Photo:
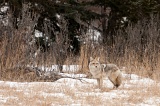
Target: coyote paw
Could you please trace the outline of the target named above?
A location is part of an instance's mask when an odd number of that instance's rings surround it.
[[[113,86],[113,89],[116,89],[121,85],[117,84]]]
[[[117,89],[117,87],[115,86],[113,86],[113,89]]]

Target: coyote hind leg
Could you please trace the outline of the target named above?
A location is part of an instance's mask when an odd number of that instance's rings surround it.
[[[111,82],[113,83],[114,87],[112,88],[117,88],[121,85],[122,79],[122,75],[120,74],[116,77],[108,77]]]
[[[123,75],[119,74],[116,79],[116,82],[115,87],[117,88],[121,85],[122,81],[122,76]]]

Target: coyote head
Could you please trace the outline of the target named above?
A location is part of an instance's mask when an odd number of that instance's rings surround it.
[[[94,71],[101,70],[100,58],[98,57],[94,59],[91,57],[90,58],[89,69]]]

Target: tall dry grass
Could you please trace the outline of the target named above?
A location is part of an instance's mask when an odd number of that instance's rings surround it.
[[[20,65],[23,66],[29,65],[36,66],[46,66],[48,67],[54,64],[59,64],[59,70],[62,71],[62,65],[65,64],[69,65],[72,64],[78,64],[82,66],[80,72],[84,73],[88,73],[88,65],[90,56],[96,57],[100,57],[102,63],[112,63],[116,64],[120,67],[126,67],[126,73],[137,73],[137,74],[149,77],[156,79],[159,79],[160,73],[159,67],[160,61],[159,56],[160,58],[160,29],[159,31],[160,23],[159,16],[151,16],[151,19],[142,21],[134,25],[130,24],[126,29],[122,29],[118,30],[114,37],[114,43],[112,44],[107,43],[104,45],[97,42],[87,40],[85,44],[81,44],[79,56],[76,56],[72,54],[68,54],[67,49],[69,48],[70,44],[68,40],[68,34],[67,21],[63,17],[58,20],[62,28],[58,34],[51,26],[52,26],[49,21],[44,22],[44,33],[50,40],[51,36],[51,32],[54,32],[55,38],[54,42],[50,43],[50,49],[46,52],[40,52],[35,43],[34,28],[38,20],[39,16],[38,14],[28,11],[29,5],[23,4],[22,15],[20,19],[16,30],[13,26],[13,17],[11,12],[8,13],[8,24],[7,26],[2,23],[0,25],[0,55],[1,56],[0,61],[0,65],[1,69],[0,72],[4,72],[6,69],[15,67]],[[38,50],[39,52],[37,56],[34,55]]]
[[[90,56],[96,57],[100,57],[102,62],[105,63],[112,63],[117,64],[120,68],[125,67],[126,67],[126,73],[137,73],[137,74],[153,78],[154,79],[159,79],[160,73],[160,46],[160,29],[159,31],[160,24],[159,15],[155,15],[157,16],[151,16],[151,19],[148,20],[146,19],[133,25],[131,24],[125,29],[117,31],[116,35],[114,35],[114,43],[112,44],[107,45],[107,43],[104,45],[99,44],[95,43],[96,44],[92,43],[94,42],[84,45],[81,46],[80,61],[81,64],[83,64],[82,70],[84,71],[88,71],[87,66],[89,61],[88,61]]]
[[[17,72],[17,78],[18,76],[20,77],[22,75],[19,75],[20,70],[15,68],[20,66],[23,67],[29,64],[33,64],[33,60],[34,62],[32,55],[35,51],[36,50],[33,41],[34,43],[34,38],[33,34],[34,28],[38,20],[38,14],[34,13],[34,14],[32,13],[28,10],[29,6],[30,5],[24,4],[23,3],[22,15],[21,13],[21,18],[19,18],[18,23],[16,23],[17,28],[13,27],[15,26],[13,19],[14,21],[14,19],[13,15],[11,11],[8,11],[6,15],[8,22],[4,24],[5,23],[1,22],[0,27],[0,57],[1,55],[0,62],[0,68],[1,68],[0,72],[1,74],[0,79],[2,80],[6,78],[12,79],[13,77],[13,80],[15,75],[10,75],[11,73],[15,73]],[[7,71],[8,69],[11,70],[12,70],[15,72]],[[10,76],[10,78],[8,77]],[[18,77],[17,79],[19,79]]]
[[[4,26],[1,22],[0,27],[0,80],[5,80],[20,81],[24,80],[29,81],[33,81],[37,78],[34,73],[24,74],[23,69],[17,71],[14,67],[21,66],[25,66],[29,65],[38,66],[50,66],[54,64],[59,64],[60,66],[64,64],[70,65],[71,64],[77,64],[82,65],[80,72],[84,73],[88,73],[88,65],[90,56],[96,57],[100,57],[102,63],[112,63],[116,64],[120,67],[126,67],[126,73],[134,73],[152,78],[159,81],[160,75],[160,58],[159,60],[160,54],[160,35],[159,24],[160,20],[156,17],[152,17],[151,20],[140,22],[135,25],[130,25],[124,30],[119,30],[114,37],[114,44],[110,45],[102,45],[96,42],[96,44],[92,41],[85,44],[81,44],[80,56],[75,56],[71,54],[67,54],[66,49],[69,45],[69,43],[65,46],[61,40],[64,36],[68,37],[63,33],[67,33],[67,28],[66,23],[62,18],[62,26],[64,26],[59,35],[57,35],[55,43],[52,44],[50,51],[46,52],[40,52],[35,58],[34,53],[39,49],[35,47],[34,42],[34,35],[32,34],[34,30],[34,26],[37,22],[38,18],[38,14],[33,14],[28,11],[26,5],[24,5],[23,15],[22,20],[19,21],[18,28],[16,29],[12,26],[13,22],[12,13],[9,13],[9,22],[8,26]],[[10,87],[6,85],[0,87],[0,91],[4,97],[13,96],[17,98],[9,98],[6,103],[3,103],[3,105],[19,105],[20,103],[24,105],[42,105],[46,106],[56,104],[68,105],[73,103],[72,99],[74,100],[75,103],[80,103],[86,105],[97,105],[101,104],[108,105],[119,105],[125,101],[134,104],[143,102],[144,97],[151,97],[155,95],[159,95],[160,90],[158,84],[147,88],[143,87],[141,88],[125,88],[123,87],[118,90],[128,89],[126,90],[130,91],[130,89],[136,92],[131,92],[128,98],[124,97],[112,99],[113,103],[109,100],[104,102],[102,96],[89,95],[89,93],[85,95],[76,94],[72,87],[66,85],[46,86],[44,82],[44,85],[32,86],[26,91],[27,95],[23,90],[25,89]],[[78,90],[84,92],[88,92],[95,91],[94,87],[88,87],[88,84],[85,88],[84,86],[78,88]],[[57,95],[53,95],[43,96],[41,92],[52,93],[50,92],[57,93]],[[50,35],[49,30],[50,27],[45,27],[45,35]],[[56,96],[61,92],[68,96],[65,100],[63,96]],[[142,92],[142,89],[147,89],[146,92]],[[107,92],[111,90],[105,90],[101,92]],[[24,88],[30,87],[27,84]],[[33,43],[27,43],[31,41],[33,41]],[[68,100],[68,97],[72,97],[72,98]],[[64,52],[58,52],[62,50]],[[136,98],[138,94],[139,98]]]
[[[44,20],[42,31],[43,31],[42,39],[44,40],[44,44],[46,47],[44,48],[39,44],[43,42],[38,41],[34,34],[36,25],[37,25],[39,17],[39,14],[35,13],[32,11],[30,11],[30,5],[28,4],[23,4],[22,10],[21,11],[21,15],[17,20],[18,23],[15,24],[13,13],[9,10],[6,15],[5,17],[7,17],[8,23],[4,24],[1,20],[0,29],[0,59],[0,69],[1,67],[0,74],[0,79],[3,80],[7,78],[10,80],[14,79],[15,82],[15,78],[16,77],[12,78],[13,75],[10,75],[17,72],[17,77],[19,76],[19,72],[23,72],[21,74],[27,73],[26,72],[25,68],[27,66],[31,66],[35,67],[40,66],[49,67],[53,65],[54,64],[58,65],[59,71],[62,71],[62,65],[65,64],[66,60],[71,58],[71,55],[68,55],[67,50],[69,46],[68,35],[67,21],[62,17],[63,18],[58,19],[59,24],[61,28],[59,33],[52,28],[52,25],[49,20]],[[49,41],[54,35],[56,41],[52,42]],[[70,63],[74,63],[72,61],[68,60]],[[7,71],[8,70],[16,71],[15,72]],[[22,68],[17,68],[19,67],[24,67],[23,71]],[[46,43],[49,43],[49,47],[48,49],[48,44]],[[18,80],[19,82],[19,78],[17,78]],[[27,72],[29,71],[30,72],[28,69]],[[24,77],[26,76],[25,74]]]

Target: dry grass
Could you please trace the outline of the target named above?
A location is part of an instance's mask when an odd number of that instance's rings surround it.
[[[107,45],[108,43],[104,45],[96,42],[96,43],[92,41],[88,42],[84,45],[82,44],[80,48],[80,55],[76,56],[72,54],[68,54],[66,51],[69,44],[64,45],[60,39],[67,37],[68,30],[62,30],[59,35],[60,36],[56,35],[56,39],[51,48],[48,52],[40,52],[37,57],[34,57],[34,53],[38,50],[37,49],[34,43],[30,45],[29,42],[31,40],[35,40],[33,34],[34,26],[37,22],[38,18],[38,15],[33,13],[28,12],[26,4],[22,11],[23,15],[22,20],[20,20],[21,25],[16,29],[12,26],[10,26],[14,28],[5,27],[2,25],[0,25],[1,32],[0,45],[0,51],[1,49],[0,56],[1,56],[0,60],[1,64],[0,63],[1,72],[5,72],[4,71],[19,65],[25,66],[28,65],[49,67],[54,64],[58,64],[60,66],[64,64],[68,65],[73,64],[79,64],[81,67],[79,71],[80,73],[84,73],[88,74],[88,65],[90,56],[96,57],[100,57],[103,64],[104,63],[112,63],[116,64],[121,68],[126,66],[126,73],[135,73],[142,76],[149,77],[156,80],[159,80],[160,76],[159,66],[160,62],[159,34],[159,29],[158,25],[159,19],[155,18],[155,17],[147,23],[145,21],[137,24],[133,26],[134,25],[130,25],[124,30],[119,30],[115,36],[113,44]],[[67,29],[67,25],[65,20],[63,18],[63,24],[64,29]],[[8,13],[10,14],[9,20],[12,21],[12,13]],[[7,75],[2,76],[2,73],[0,79],[3,80]],[[48,30],[53,29],[48,26]],[[46,30],[45,35],[49,35]],[[65,52],[61,54],[61,49]],[[66,32],[66,35],[61,34]],[[17,73],[17,78],[19,75],[17,71]],[[31,78],[32,80],[35,77]],[[8,36],[12,36],[11,38]],[[64,41],[67,39],[63,39]],[[47,27],[46,23],[45,24]]]
[[[97,57],[97,56],[101,58],[102,63],[114,63],[120,67],[126,67],[126,73],[135,73],[141,76],[149,77],[157,81],[160,80],[160,59],[159,36],[160,38],[158,25],[159,20],[152,20],[144,27],[146,23],[138,24],[134,26],[128,26],[125,31],[119,31],[115,37],[114,42],[116,43],[109,45],[105,45],[90,43],[85,45],[81,45],[80,54],[79,56],[70,55],[66,54],[60,54],[60,50],[64,44],[59,39],[63,38],[62,31],[59,37],[62,37],[56,39],[56,43],[57,43],[51,51],[43,53],[39,53],[37,57],[32,57],[37,49],[34,45],[29,45],[28,42],[31,38],[33,27],[37,22],[38,17],[35,16],[35,19],[29,16],[24,16],[25,19],[19,20],[23,26],[18,26],[18,29],[11,28],[0,25],[1,34],[0,41],[0,80],[22,81],[34,81],[36,78],[35,73],[25,73],[24,70],[9,70],[14,68],[15,66],[20,65],[24,66],[29,65],[46,66],[48,67],[54,64],[67,65],[73,64],[77,64],[81,65],[80,73],[88,73],[88,61],[90,56]],[[139,87],[133,86],[135,87],[127,88],[123,87],[119,88],[120,91],[127,90],[129,97],[124,97],[104,98],[102,94],[107,93],[114,91],[112,89],[103,87],[101,92],[94,90],[97,88],[93,85],[81,86],[77,84],[74,85],[78,92],[78,93],[74,91],[71,87],[67,85],[63,82],[64,85],[58,85],[54,86],[46,85],[48,83],[43,83],[35,85],[28,87],[27,85],[22,87],[12,87],[5,85],[0,86],[0,97],[2,96],[7,101],[0,100],[4,106],[10,105],[15,106],[39,106],[62,105],[78,104],[85,105],[110,105],[114,106],[120,105],[124,105],[123,102],[127,104],[137,104],[143,102],[148,99],[154,96],[160,96],[160,90],[158,84]],[[68,45],[63,47],[65,51]],[[29,24],[27,20],[32,20]],[[67,33],[67,31],[63,31],[63,33]],[[50,34],[45,33],[46,36]],[[26,88],[26,92],[23,88]],[[97,92],[93,94],[92,92]]]
[[[160,86],[156,83],[154,83],[150,85],[141,86],[137,82],[137,85],[132,85],[132,87],[127,88],[122,86],[116,90],[105,87],[101,90],[95,89],[94,85],[91,84],[79,85],[81,83],[73,82],[76,85],[73,87],[66,82],[60,82],[56,85],[49,83],[40,83],[34,84],[30,83],[22,85],[18,87],[10,87],[10,86],[6,84],[1,82],[0,91],[0,97],[6,100],[6,102],[2,102],[2,99],[0,99],[1,105],[5,106],[10,105],[17,106],[21,105],[26,106],[30,105],[31,106],[44,106],[65,105],[69,105],[74,104],[85,105],[89,106],[92,105],[96,106],[105,105],[119,106],[130,105],[134,105],[143,103],[150,104],[149,101],[151,99],[158,99],[156,98],[160,96]],[[127,83],[127,79],[126,81],[123,83]]]

